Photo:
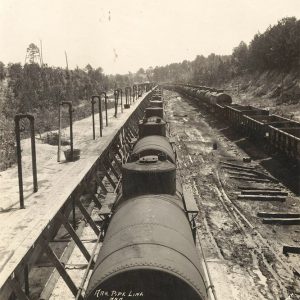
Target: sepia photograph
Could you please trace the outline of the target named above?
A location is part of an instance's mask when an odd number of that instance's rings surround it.
[[[0,0],[0,300],[300,300],[300,0],[147,0]]]

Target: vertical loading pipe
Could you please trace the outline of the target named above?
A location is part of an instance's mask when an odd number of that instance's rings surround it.
[[[101,92],[100,94],[100,98],[103,94],[104,96],[105,112],[106,126],[108,126],[108,109],[107,100],[108,98],[106,92]]]
[[[125,101],[126,107],[128,104],[128,91],[126,86],[125,88]]]
[[[57,162],[60,162],[61,142],[61,106],[59,103],[59,120],[58,129],[59,127],[58,132],[58,145],[57,158]]]
[[[119,95],[119,91],[120,90],[116,89],[114,91],[114,96],[115,102],[114,104],[115,108],[115,112],[114,117],[117,118],[117,111],[118,103]]]
[[[31,144],[32,162],[33,184],[33,191],[36,192],[38,191],[37,175],[36,158],[35,136],[34,121],[34,116],[29,114],[17,114],[14,119],[15,123],[16,144],[17,148],[17,154],[18,172],[19,188],[19,192],[20,208],[23,209],[25,208],[24,203],[23,183],[22,170],[22,162],[21,149],[20,128],[20,120],[26,118],[30,121],[30,126]]]
[[[71,157],[71,161],[73,161],[73,127],[72,114],[73,110],[72,103],[71,101],[64,101],[59,104],[62,108],[63,105],[67,105],[69,108],[69,115],[70,133],[70,143]],[[59,132],[58,151],[58,162],[60,161],[60,157],[61,139],[61,109],[59,109]]]
[[[121,113],[123,113],[123,93],[122,88],[119,88],[118,90],[121,95]]]
[[[96,103],[95,99],[98,99],[98,105],[99,113],[99,117],[100,133],[100,137],[102,137],[103,129],[103,120],[102,109],[102,105],[101,96],[97,95],[93,95],[92,98],[92,102]],[[93,121],[94,123],[94,119],[93,117]]]
[[[133,88],[129,87],[129,91],[130,103],[132,102],[132,89]],[[134,101],[133,100],[133,102],[134,102]]]
[[[95,120],[94,111],[94,107],[95,101],[93,96],[91,97],[92,111],[92,124],[93,136],[93,140],[95,140]]]

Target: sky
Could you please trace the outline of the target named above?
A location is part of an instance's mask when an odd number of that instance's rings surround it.
[[[148,68],[186,60],[193,60],[197,55],[222,54],[231,54],[233,49],[242,41],[249,43],[257,32],[264,32],[270,24],[274,26],[280,18],[294,16],[300,20],[300,0],[120,0],[0,0],[0,60],[6,64],[10,62],[24,62],[27,48],[30,43],[34,43],[39,46],[42,39],[44,62],[51,66],[65,67],[65,51],[67,52],[69,68],[79,67],[83,68],[90,63],[94,68],[101,67],[106,74],[123,74],[136,71],[141,67]]]

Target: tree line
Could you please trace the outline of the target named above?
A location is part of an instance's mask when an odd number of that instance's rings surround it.
[[[199,55],[192,61],[184,61],[180,63],[175,63],[159,67],[153,68],[153,77],[154,81],[163,82],[189,82],[206,85],[217,85],[229,80],[237,76],[256,71],[277,70],[284,72],[288,72],[294,69],[299,70],[300,66],[300,21],[293,17],[290,17],[281,19],[275,26],[269,26],[264,33],[257,33],[253,38],[249,45],[242,41],[238,46],[234,48],[231,55],[221,55],[211,54],[207,57]]]

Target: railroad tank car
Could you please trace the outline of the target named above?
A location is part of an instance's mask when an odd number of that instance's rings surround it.
[[[225,93],[215,92],[211,94],[210,99],[210,103],[213,105],[217,104],[222,105],[230,105],[232,103],[232,99],[230,95],[229,95]]]
[[[154,94],[156,95],[152,95],[151,99],[154,100],[161,100],[162,96],[162,94]]]
[[[144,156],[135,161],[127,163],[122,166],[122,196],[124,200],[130,197],[145,194],[165,194],[176,195],[176,165],[168,160],[162,158],[155,155],[150,155],[148,156]]]
[[[230,95],[229,95],[223,92],[225,91],[221,89],[210,88],[205,86],[201,86],[190,85],[186,86],[178,86],[174,88],[176,90],[186,95],[191,96],[204,102],[211,105],[228,105],[232,103],[232,99]]]
[[[164,111],[162,107],[149,107],[145,109],[145,117],[147,118],[156,116],[162,118],[164,118]]]
[[[139,138],[145,137],[151,135],[167,136],[166,135],[166,122],[160,117],[154,116],[148,118],[146,117],[142,120],[140,120],[138,125],[139,131]]]
[[[150,102],[149,102],[151,107],[159,107],[163,108],[163,101],[159,100],[150,100]]]
[[[145,137],[138,140],[135,144],[131,153],[130,161],[134,161],[141,157],[149,155],[156,155],[159,157],[165,157],[165,158],[173,163],[175,163],[176,157],[174,153],[174,150],[169,141],[166,137],[162,136],[152,135]]]
[[[176,196],[164,195],[145,195],[129,199],[118,207],[110,223],[99,255],[96,262],[86,293],[86,300],[99,299],[108,300],[112,297],[120,297],[116,299],[132,299],[134,294],[134,299],[147,300],[202,300],[207,299],[207,289],[205,285],[204,274],[193,239],[189,222],[183,210],[182,200]],[[165,216],[173,216],[169,218]]]

